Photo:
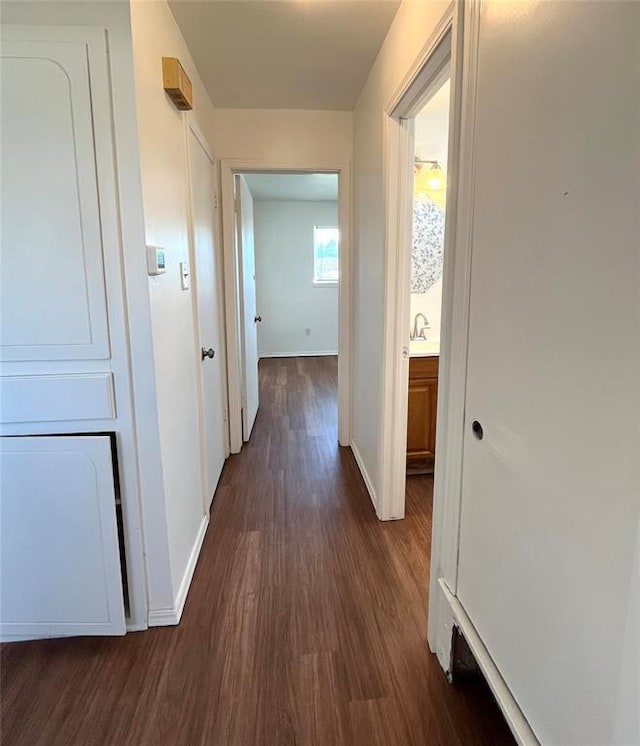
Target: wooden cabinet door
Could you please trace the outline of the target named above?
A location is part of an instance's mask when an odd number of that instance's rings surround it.
[[[427,379],[409,381],[408,406],[407,456],[412,459],[433,458],[435,454],[435,436],[437,401],[437,379]]]

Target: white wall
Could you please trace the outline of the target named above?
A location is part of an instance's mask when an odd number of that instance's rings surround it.
[[[241,161],[247,170],[256,171],[265,163],[288,169],[339,170],[339,205],[342,255],[341,274],[346,287],[351,287],[350,275],[351,255],[351,163],[353,151],[352,130],[353,116],[351,112],[328,111],[216,109],[214,113],[213,140],[217,156],[230,161],[223,164],[221,171],[223,230],[226,256],[231,255],[233,248],[227,239],[233,235],[232,184],[233,159]],[[340,326],[344,334],[340,339],[341,352],[338,367],[338,435],[341,445],[350,445],[350,403],[348,399],[351,364],[350,319],[350,298],[340,298]],[[230,335],[228,341],[231,450],[239,448],[239,425],[240,395],[235,383],[234,367],[239,365],[239,351]],[[227,278],[232,269],[227,266]]]
[[[197,379],[199,372],[192,292],[181,290],[179,263],[189,260],[187,169],[185,132],[187,117],[193,117],[204,133],[212,131],[213,106],[204,88],[183,38],[166,2],[133,1],[131,12],[137,110],[146,242],[166,248],[166,274],[148,278],[149,282],[157,389],[157,399],[174,605],[188,569],[188,564],[204,519],[199,422],[199,405]],[[162,56],[178,57],[193,83],[194,109],[190,113],[178,111],[162,89]]]
[[[336,164],[351,161],[353,149],[352,134],[353,112],[296,110],[238,109],[216,109],[213,114],[212,135],[217,157],[224,158],[260,159],[280,160],[284,163],[303,161],[309,163],[329,161]]]
[[[338,202],[272,201],[255,201],[254,216],[257,308],[263,320],[258,329],[258,352],[261,357],[300,354],[338,354],[338,285],[324,286],[313,285],[313,226],[338,226]]]
[[[414,131],[415,153],[417,158],[435,160],[439,161],[446,178],[448,159],[449,116],[450,88],[450,81],[448,81],[416,116],[414,123]],[[429,339],[440,339],[443,281],[442,277],[425,293],[411,293],[410,304],[410,313],[411,325],[417,313],[423,313],[429,321],[430,328],[426,333]],[[438,205],[445,209],[446,190],[444,188],[435,193],[433,197]]]
[[[421,159],[429,159],[438,160],[446,174],[448,161],[449,111],[432,111],[426,106],[415,118],[414,125],[414,135],[416,156]]]
[[[426,338],[434,340],[440,340],[441,326],[442,298],[443,281],[441,276],[426,293],[410,293],[410,313],[411,331],[413,328],[413,322],[417,313],[423,313],[429,321],[429,327],[425,332]]]
[[[401,82],[409,72],[419,53],[448,6],[446,2],[421,2],[417,0],[405,0],[400,7],[356,105],[354,117],[354,229],[353,376],[352,439],[375,492],[380,488],[378,462],[381,436],[380,428],[381,372],[383,365],[383,310],[384,290],[383,281],[385,234],[385,200],[383,121],[385,108]]]

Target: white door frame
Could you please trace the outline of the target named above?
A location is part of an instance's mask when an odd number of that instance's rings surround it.
[[[428,99],[450,74],[452,79],[450,111],[449,146],[443,287],[442,339],[440,357],[437,454],[442,454],[446,447],[441,440],[441,424],[446,419],[447,401],[446,390],[450,388],[450,367],[448,363],[452,330],[450,317],[447,313],[451,306],[453,265],[455,257],[454,231],[456,212],[457,168],[456,108],[457,102],[454,62],[455,6],[451,5],[429,39],[415,66],[390,101],[385,111],[386,176],[388,185],[386,211],[387,218],[385,282],[385,318],[383,360],[383,425],[380,456],[381,472],[380,514],[383,520],[404,518],[406,471],[406,438],[408,399],[411,252],[413,200],[414,119]]]
[[[200,357],[200,321],[199,317],[197,260],[195,242],[195,229],[192,186],[192,157],[190,137],[191,132],[212,162],[212,181],[215,193],[213,211],[214,218],[212,226],[215,256],[214,260],[218,282],[216,290],[219,318],[222,322],[221,335],[221,349],[215,351],[221,358],[220,362],[222,373],[223,392],[227,392],[227,356],[224,343],[225,331],[225,317],[224,294],[220,295],[224,285],[223,276],[223,262],[219,262],[222,248],[219,232],[218,207],[218,196],[217,161],[195,119],[191,114],[185,117],[185,144],[188,198],[187,202],[189,241],[189,260],[191,268],[192,296],[192,306],[194,321],[194,345],[197,371],[202,364]],[[196,383],[199,412],[199,434],[201,470],[203,513],[207,517],[211,506],[212,496],[207,494],[207,484],[206,431],[204,419],[204,391],[200,371]],[[228,414],[226,410],[223,414],[225,421],[225,460],[229,454]]]
[[[383,358],[383,408],[381,450],[381,519],[404,517],[406,473],[406,430],[407,422],[411,222],[413,170],[413,126],[407,119],[415,116],[439,80],[444,65],[450,65],[451,91],[443,285],[442,327],[439,374],[432,551],[429,608],[429,643],[445,670],[450,671],[452,634],[454,615],[440,584],[441,579],[455,595],[457,576],[458,537],[460,512],[470,293],[473,154],[470,145],[473,137],[477,43],[469,45],[467,40],[473,37],[468,24],[479,23],[479,4],[454,1],[446,11],[409,72],[386,107],[385,130],[386,178],[389,185],[386,208],[387,221],[385,282],[385,320]]]
[[[513,733],[519,744],[539,744],[479,635],[456,596],[457,584],[469,326],[471,268],[475,182],[475,129],[481,0],[453,0],[385,111],[386,198],[385,315],[383,373],[383,434],[380,458],[382,480],[381,513],[383,520],[404,515],[408,370],[411,217],[413,181],[413,130],[411,120],[429,95],[432,84],[437,82],[443,41],[450,46],[451,89],[441,344],[438,395],[438,412],[429,597],[428,642],[445,672],[452,675],[452,631],[456,625],[463,633]]]
[[[237,249],[235,239],[234,202],[234,178],[235,174],[260,173],[337,173],[339,187],[338,204],[340,239],[339,322],[338,368],[338,439],[341,446],[350,445],[351,415],[350,377],[351,345],[351,167],[349,162],[284,162],[276,160],[231,158],[221,160],[222,228],[223,235],[225,298],[227,340],[227,354],[230,448],[232,453],[238,453],[242,446],[240,342],[240,331],[238,326],[239,282]]]

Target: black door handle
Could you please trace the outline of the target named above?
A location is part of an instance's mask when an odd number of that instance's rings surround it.
[[[483,428],[480,422],[474,419],[471,426],[472,432],[476,439],[482,440],[484,436]]]
[[[254,317],[254,323],[261,322],[262,322],[262,317],[259,315],[258,315]]]
[[[213,359],[215,356],[215,352],[213,348],[205,349],[205,347],[201,348],[201,356],[202,360],[206,360],[204,359],[207,358]]]

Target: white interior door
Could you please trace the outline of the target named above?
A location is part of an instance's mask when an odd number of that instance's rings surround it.
[[[124,603],[121,577],[110,437],[106,436],[44,436],[0,438],[0,488],[1,492],[0,549],[0,631],[3,639],[33,637],[84,635],[120,635],[125,633]]]
[[[206,470],[205,487],[209,506],[213,498],[226,456],[226,403],[223,358],[221,266],[214,234],[215,208],[214,162],[200,136],[190,126],[189,131],[189,145],[194,252],[197,296],[202,385]]]
[[[640,410],[640,302],[639,298],[640,110],[638,91],[640,6],[635,3],[528,3],[516,5],[488,1],[481,7],[471,308],[458,597],[541,743],[571,745],[639,743],[640,733],[638,686],[640,646],[640,499],[638,414]]]
[[[257,312],[256,299],[253,200],[245,180],[242,176],[236,175],[236,196],[237,230],[240,283],[240,312],[242,376],[243,441],[249,441],[259,406],[258,357],[257,328],[260,318]]]

